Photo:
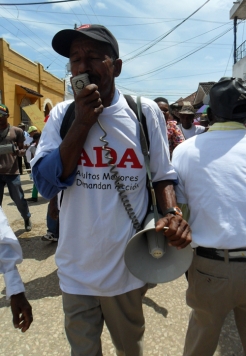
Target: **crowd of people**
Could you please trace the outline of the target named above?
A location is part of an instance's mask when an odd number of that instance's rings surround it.
[[[41,136],[36,133],[33,125],[28,130],[33,139],[31,166],[34,185],[31,201],[38,202],[37,192],[50,201],[47,218],[47,223],[51,214],[56,222],[59,214],[59,222],[42,240],[59,241],[55,256],[62,293],[66,335],[70,344],[72,356],[102,356],[101,337],[104,322],[108,328],[118,356],[143,356],[143,339],[145,324],[142,306],[142,299],[148,289],[148,284],[132,275],[125,265],[124,254],[126,245],[141,225],[148,210],[148,189],[146,185],[146,168],[139,137],[141,128],[136,116],[123,95],[115,86],[115,78],[120,75],[122,67],[117,40],[108,29],[100,25],[85,25],[76,29],[59,31],[53,38],[52,45],[55,52],[70,59],[72,77],[87,73],[91,84],[74,94],[74,100],[62,102],[53,108]],[[141,98],[142,113],[146,119],[146,128],[148,132],[150,171],[159,210],[163,216],[156,222],[156,232],[162,232],[169,245],[180,250],[191,244],[194,251],[193,260],[188,272],[187,304],[192,308],[184,348],[184,356],[212,356],[216,349],[221,329],[226,316],[232,309],[245,353],[246,351],[246,297],[245,288],[246,262],[245,155],[246,89],[241,79],[223,78],[210,90],[210,101],[206,119],[202,117],[200,122],[208,120],[210,124],[194,125],[195,108],[185,103],[177,115],[173,113],[167,100],[161,96],[153,100]],[[21,253],[16,239],[0,209],[1,226],[0,243],[0,272],[4,273],[8,296],[11,300],[15,326],[26,332],[32,321],[32,310],[24,295],[24,288],[15,265],[21,261]],[[1,196],[6,183],[13,199],[24,220],[25,230],[31,231],[30,213],[21,188],[17,157],[24,156],[24,131],[8,124],[8,108],[0,103],[0,147],[14,142],[18,148],[15,154],[0,154],[0,174]],[[12,248],[16,252],[11,259],[6,258]],[[65,121],[66,133],[61,135]]]

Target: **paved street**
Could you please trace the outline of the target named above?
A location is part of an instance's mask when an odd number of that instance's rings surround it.
[[[24,334],[14,329],[12,325],[9,305],[5,298],[5,290],[2,275],[0,279],[0,356],[33,356],[50,355],[69,356],[69,348],[63,328],[63,315],[61,297],[54,259],[56,244],[42,242],[40,238],[46,231],[46,218],[47,201],[40,197],[37,203],[29,203],[32,215],[33,229],[30,233],[25,232],[23,222],[6,189],[3,204],[3,208],[15,233],[18,237],[23,250],[24,262],[18,267],[26,288],[26,294],[33,308],[34,321],[29,330]],[[144,299],[144,310],[146,321],[145,346],[144,355],[171,356],[181,356],[190,309],[185,305],[185,292],[187,285],[186,278],[183,276],[176,281],[161,285],[148,291]],[[226,320],[215,356],[243,356],[241,345],[232,315]],[[102,340],[104,356],[115,355],[114,350],[107,330],[105,327]],[[24,173],[21,177],[26,199],[31,196],[32,183],[28,175]]]

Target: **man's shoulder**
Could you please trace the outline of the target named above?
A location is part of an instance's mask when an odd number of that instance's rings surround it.
[[[187,139],[175,148],[175,152],[176,151],[180,154],[184,154],[186,157],[191,151],[192,153],[192,149],[196,146],[196,141],[199,136],[196,136],[196,135]]]
[[[142,107],[151,107],[157,109],[158,107],[158,105],[152,100],[148,98],[141,96],[141,103]],[[136,103],[137,101],[137,96],[135,95],[131,95],[131,96]]]
[[[51,115],[53,112],[57,112],[61,113],[66,112],[66,111],[70,105],[71,104],[75,101],[72,99],[70,100],[66,100],[56,104],[52,109],[50,113]]]
[[[159,110],[159,108],[157,104],[157,103],[150,99],[145,97],[141,97],[141,102],[143,107],[150,108],[153,110]]]
[[[50,113],[49,119],[48,120],[46,124],[46,126],[49,122],[50,121],[57,120],[61,123],[69,107],[74,101],[75,100],[67,100],[62,102],[61,102],[57,104],[57,105],[53,107]]]
[[[24,142],[25,138],[24,133],[22,129],[18,127],[14,126],[12,126],[10,125],[9,131],[10,129],[10,134],[12,137],[16,136],[16,138],[20,140],[21,138]]]
[[[193,125],[195,126],[195,130],[196,132],[200,132],[200,133],[205,131],[205,127],[201,125]]]
[[[24,135],[24,133],[22,129],[18,127],[14,126],[10,126],[10,130],[14,131],[18,133],[20,133]]]

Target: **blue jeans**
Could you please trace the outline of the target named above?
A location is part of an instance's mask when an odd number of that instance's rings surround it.
[[[32,215],[30,214],[27,202],[24,197],[24,193],[22,189],[21,184],[20,175],[4,175],[0,174],[0,206],[2,206],[2,204],[4,189],[5,185],[7,185],[11,199],[13,200],[17,207],[23,219],[26,220]]]
[[[59,218],[56,220],[51,217],[49,213],[49,209],[50,203],[48,204],[47,215],[47,232],[50,232],[54,234],[55,236],[55,237],[59,238]]]

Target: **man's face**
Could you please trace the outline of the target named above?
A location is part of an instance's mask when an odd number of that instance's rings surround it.
[[[159,102],[157,103],[164,116],[164,117],[167,122],[169,115],[169,107],[167,103],[163,102]]]
[[[80,74],[88,73],[90,82],[97,85],[103,103],[113,97],[114,91],[114,78],[118,76],[121,71],[121,67],[122,63],[120,59],[113,61],[111,57],[112,55],[109,47],[101,42],[92,39],[82,38],[76,38],[72,43],[70,50],[70,58],[71,70],[72,76],[76,76]]]
[[[5,113],[0,112],[0,126],[6,126],[7,124],[9,115]]]
[[[37,130],[35,130],[31,132],[29,134],[30,137],[33,137],[36,132],[37,134]]]
[[[194,119],[194,115],[190,114],[180,114],[180,121],[182,125],[185,129],[189,129],[192,125]]]

